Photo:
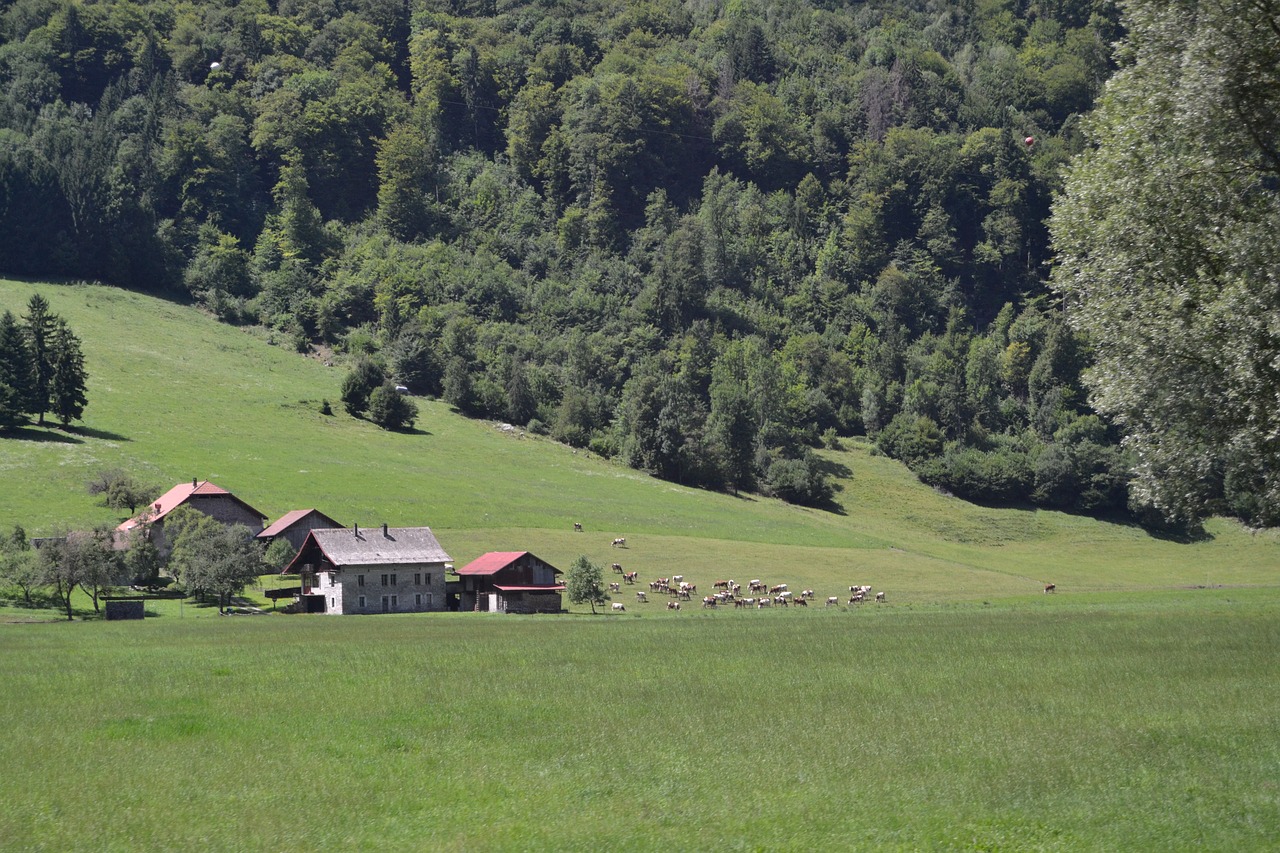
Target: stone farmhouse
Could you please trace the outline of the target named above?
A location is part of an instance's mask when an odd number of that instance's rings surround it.
[[[565,587],[557,578],[562,572],[529,552],[489,552],[456,571],[461,581],[460,600],[461,609],[494,612],[525,613],[560,612],[562,608],[562,593]]]
[[[116,528],[122,538],[141,528],[149,530],[154,544],[162,555],[167,555],[170,549],[164,533],[165,518],[179,506],[189,506],[228,526],[239,524],[245,525],[255,534],[262,530],[267,516],[228,491],[210,482],[193,479],[190,484],[183,483],[175,486],[151,504],[140,514],[124,522]]]
[[[299,602],[305,612],[339,614],[399,613],[443,611],[446,606],[446,570],[450,559],[428,527],[362,529],[357,525],[350,529],[311,529],[292,562],[284,569],[285,573],[299,573],[302,582]]]

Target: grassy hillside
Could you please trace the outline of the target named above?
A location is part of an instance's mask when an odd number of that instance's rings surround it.
[[[1058,513],[977,507],[937,493],[861,441],[825,454],[844,473],[836,512],[793,507],[774,500],[709,493],[667,483],[544,439],[503,432],[490,423],[462,418],[441,403],[422,400],[417,432],[396,435],[346,416],[337,400],[343,371],[270,344],[262,334],[222,325],[191,308],[110,287],[0,282],[0,307],[21,314],[30,295],[39,290],[82,338],[90,377],[86,421],[70,430],[26,428],[0,439],[0,527],[21,523],[34,535],[120,519],[85,493],[85,483],[101,468],[122,467],[165,487],[193,477],[212,479],[274,518],[290,509],[314,506],[347,523],[432,526],[457,562],[494,549],[529,549],[564,567],[580,553],[642,570],[642,576],[679,572],[708,582],[713,576],[780,578],[833,593],[849,583],[868,582],[922,602],[1038,593],[1041,581],[1053,580],[1063,592],[1081,589],[1140,589],[1199,585],[1276,583],[1279,551],[1275,533],[1251,534],[1232,522],[1214,521],[1206,541],[1188,544],[1159,540],[1136,528]],[[608,548],[613,536],[627,536],[626,551]],[[335,415],[320,415],[320,401],[332,401]],[[583,522],[586,533],[572,533],[573,521]]]

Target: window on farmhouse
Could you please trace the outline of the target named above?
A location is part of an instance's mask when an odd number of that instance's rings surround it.
[[[357,576],[357,585],[363,588],[364,584],[364,575],[362,574]]]
[[[366,602],[365,596],[359,596],[358,602],[361,609],[365,608]]]
[[[421,573],[415,573],[414,578],[414,585],[421,585]]]
[[[428,573],[425,575],[426,579],[426,584],[429,586],[431,583],[431,573]]]
[[[388,574],[381,574],[381,582],[383,586],[388,585]]]
[[[390,576],[390,585],[397,585],[397,576],[394,572]]]
[[[422,605],[422,595],[419,593],[415,595],[415,607],[420,608]]]
[[[398,595],[391,595],[391,606],[393,610],[398,606]]]

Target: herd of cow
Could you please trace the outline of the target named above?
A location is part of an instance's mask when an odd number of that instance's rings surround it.
[[[769,585],[757,578],[748,582],[748,596],[742,595],[742,586],[733,580],[716,580],[712,585],[714,592],[701,598],[703,608],[727,606],[757,609],[796,606],[807,607],[816,597],[813,589],[804,589],[797,596],[790,591],[786,583]],[[649,593],[668,596],[667,610],[680,610],[682,601],[691,601],[698,591],[696,584],[686,581],[682,574],[650,581],[648,591],[636,590],[636,603],[649,603]],[[625,572],[620,562],[613,562],[610,567],[613,573],[622,576],[622,581],[608,583],[610,593],[619,593],[624,583],[629,585],[638,584],[638,571]],[[873,594],[870,585],[854,585],[849,587],[848,605],[860,604]],[[825,606],[839,606],[841,596],[828,596]],[[881,591],[874,593],[873,600],[880,604],[886,602],[886,593]],[[612,540],[611,547],[626,547],[626,539],[620,537]],[[625,612],[625,603],[613,602],[611,606],[614,612]],[[574,522],[574,532],[583,532],[582,524]]]
[[[701,597],[702,607],[709,608],[727,606],[757,609],[796,606],[807,607],[816,597],[813,589],[805,589],[796,594],[791,591],[786,583],[769,585],[757,578],[748,582],[747,595],[742,595],[742,585],[731,579],[715,581],[712,585],[714,592]],[[679,610],[683,601],[692,601],[698,592],[697,585],[685,579],[682,574],[666,578],[659,578],[649,583],[649,590],[636,590],[636,603],[648,603],[650,593],[668,596],[667,609]],[[851,605],[862,603],[872,596],[872,587],[868,585],[854,585],[849,587],[850,596],[847,603]],[[625,584],[637,584],[637,572],[624,572],[620,564],[614,562],[611,567],[614,572],[623,576]],[[840,605],[840,596],[831,596],[826,598],[826,606]],[[609,592],[621,592],[622,582],[610,582]],[[885,591],[875,592],[873,597],[876,602],[885,603]],[[625,612],[625,605],[621,602],[613,602],[612,611]]]

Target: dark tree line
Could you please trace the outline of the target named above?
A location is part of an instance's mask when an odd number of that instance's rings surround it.
[[[9,310],[0,315],[0,430],[26,423],[33,416],[41,426],[45,421],[45,414],[51,414],[64,427],[81,417],[87,404],[86,387],[87,375],[79,339],[62,318],[50,311],[48,302],[37,293],[30,298],[26,315],[19,321]]]
[[[382,373],[343,389],[348,410],[408,426],[393,385],[440,397],[470,415],[503,419],[692,486],[759,491],[819,506],[833,495],[819,449],[841,436],[868,435],[938,486],[967,497],[1094,510],[1124,507],[1127,468],[1113,428],[1090,410],[1079,379],[1091,351],[1065,324],[1046,287],[1049,205],[1068,159],[1083,146],[1078,124],[1113,69],[1110,46],[1123,32],[1109,0],[732,4],[590,0],[562,4],[367,0],[179,4],[161,0],[84,4],[14,0],[0,15],[0,269],[31,274],[79,275],[188,296],[227,321],[265,323],[302,352],[323,344]]]

